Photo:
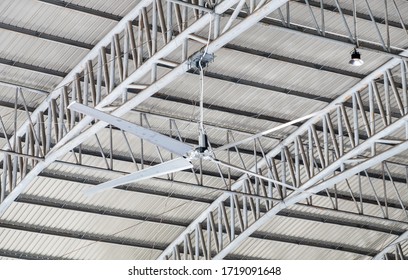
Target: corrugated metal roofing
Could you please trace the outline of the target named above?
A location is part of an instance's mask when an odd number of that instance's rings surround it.
[[[154,259],[226,190],[226,182],[234,182],[244,173],[217,166],[207,160],[202,163],[204,174],[199,174],[200,160],[193,160],[195,174],[189,170],[170,175],[173,181],[164,176],[134,183],[86,198],[82,192],[95,185],[173,158],[168,152],[144,141],[143,146],[139,138],[115,129],[104,128],[81,145],[81,155],[68,153],[43,171],[0,218],[0,259]],[[348,62],[353,45],[339,12],[325,10],[326,37],[312,33],[315,22],[303,1],[291,1],[291,27],[283,26],[277,12],[272,13],[266,20],[253,26],[216,53],[204,76],[204,120],[210,142],[214,147],[238,140],[322,109],[370,73],[394,57],[381,49],[381,40],[362,0],[357,3],[360,16],[357,22],[364,63],[362,67],[351,67]],[[370,259],[403,232],[408,230],[406,172],[407,156],[403,153],[392,158],[388,165],[393,180],[381,176],[382,165],[370,167],[370,178],[354,176],[285,210],[284,214],[276,216],[266,223],[230,255],[236,259]],[[51,92],[89,51],[88,47],[96,44],[140,1],[71,1],[56,5],[40,1],[7,1],[0,2],[0,82]],[[194,148],[197,144],[199,111],[200,76],[190,71],[181,76],[122,117],[128,120],[168,135],[179,136]],[[250,168],[299,126],[292,125],[260,139],[254,156],[254,141],[239,145],[240,154],[233,150],[216,152],[217,158],[243,168]],[[14,111],[16,89],[0,83],[0,116],[9,135],[27,119],[20,95],[16,117]],[[408,37],[402,28],[393,24],[388,28],[393,53],[408,47]],[[46,99],[46,95],[22,89],[30,114]],[[376,19],[384,20],[384,2],[368,1]],[[399,119],[398,103],[390,90],[392,122]],[[293,184],[289,168],[278,164],[277,173]],[[190,39],[187,52],[189,56],[204,46]],[[170,61],[181,62],[181,54],[178,49],[166,57]],[[383,126],[377,103],[375,117],[377,132]],[[396,1],[404,18],[408,9],[407,1]],[[389,7],[389,20],[400,22],[393,7]],[[361,92],[363,105],[369,107],[368,89]],[[311,7],[317,21],[321,22],[320,7]],[[377,21],[382,37],[386,40],[386,25]],[[393,68],[393,77],[399,88],[403,80]],[[0,128],[0,143],[4,148],[8,140]],[[138,84],[150,83],[150,73],[139,79]],[[352,10],[351,1],[339,1],[341,7]],[[389,139],[405,139],[404,133],[394,133]],[[159,67],[159,77],[170,72],[170,68]],[[381,93],[385,90],[381,76],[376,82]],[[353,17],[344,15],[352,31]],[[353,110],[349,105],[346,109],[349,118],[353,118]],[[189,24],[196,19],[192,12],[187,15]],[[208,31],[205,27],[196,34],[205,37]],[[337,131],[337,116],[332,114],[331,119]],[[314,172],[318,172],[322,162],[316,160]],[[226,204],[227,216],[231,220],[230,204]],[[351,142],[344,138],[344,145],[349,151]],[[318,134],[323,144],[322,128],[318,126]],[[56,143],[56,135],[52,134],[51,149]],[[361,142],[368,133],[360,129]],[[23,152],[27,148],[26,139],[22,138]],[[261,216],[266,210],[265,203],[261,203]],[[162,34],[158,33],[160,48],[163,44]],[[390,146],[378,144],[380,152]],[[59,39],[44,39],[44,33]],[[355,121],[362,123],[364,118],[359,114]],[[334,2],[324,0],[324,4],[335,6]],[[304,173],[300,179],[304,182],[309,179]],[[247,215],[248,222],[253,222],[253,215]],[[245,20],[240,16],[233,25]],[[222,17],[221,21],[224,25],[229,17]],[[402,245],[404,252],[408,252],[408,245]],[[303,138],[306,150],[309,140]],[[5,181],[5,174],[1,174],[0,181]],[[145,58],[149,52],[144,45]],[[117,99],[112,106],[121,105]],[[269,171],[263,167],[263,175]],[[313,152],[318,159],[315,146]]]
[[[22,1],[3,1],[0,7],[2,11],[2,22],[14,26],[22,27],[32,30],[66,38],[71,40],[85,42],[89,44],[96,44],[116,23],[115,21],[87,14],[37,1],[24,0]]]

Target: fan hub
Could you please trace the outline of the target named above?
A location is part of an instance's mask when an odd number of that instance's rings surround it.
[[[191,160],[192,159],[211,159],[212,157],[211,152],[207,149],[203,147],[197,147],[196,149],[192,151],[188,154],[188,158]]]

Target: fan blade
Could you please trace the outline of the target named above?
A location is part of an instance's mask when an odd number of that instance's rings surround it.
[[[264,180],[269,181],[276,184],[283,186],[287,188],[295,191],[299,191],[298,188],[292,186],[270,178],[264,176],[250,171],[239,167],[222,161],[217,159],[211,158],[210,159],[210,160],[217,164],[219,164],[225,166],[229,168],[234,169],[247,174],[251,176],[257,177]]]
[[[225,150],[238,145],[246,142],[260,137],[289,126],[293,124],[313,117],[322,112],[323,111],[319,111],[302,117],[283,124],[265,131],[255,134],[249,137],[242,140],[227,144],[217,148],[213,151]]]
[[[112,115],[76,102],[72,102],[68,107],[68,108],[83,114],[88,115],[97,119],[115,126],[123,130],[133,134],[155,145],[163,148],[171,152],[180,156],[184,156],[191,151],[192,151],[192,147],[180,141],[176,140],[172,138],[149,129],[142,127],[120,118]]]
[[[147,168],[121,177],[92,187],[83,192],[86,195],[92,195],[101,191],[134,182],[140,181],[146,179],[163,175],[191,168],[194,166],[187,159],[183,158],[177,158],[148,168]]]

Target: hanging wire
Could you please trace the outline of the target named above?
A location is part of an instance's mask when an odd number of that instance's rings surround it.
[[[356,48],[360,47],[359,46],[359,44],[357,34],[357,13],[356,0],[353,0],[353,15],[354,31],[354,37]]]

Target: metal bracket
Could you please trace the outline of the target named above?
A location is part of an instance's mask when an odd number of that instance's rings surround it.
[[[214,61],[214,54],[206,53],[202,50],[192,55],[188,60],[189,65],[189,69],[199,70],[200,71],[201,70],[200,65],[201,62],[201,67],[203,68],[207,67],[209,63]]]

